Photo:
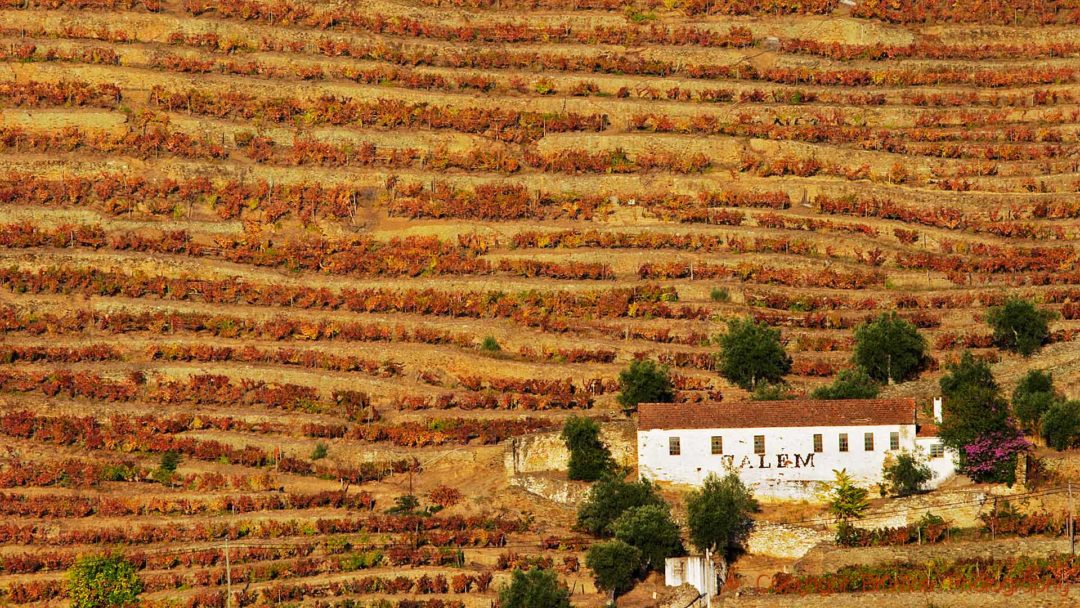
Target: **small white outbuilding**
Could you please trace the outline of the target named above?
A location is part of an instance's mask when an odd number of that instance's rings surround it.
[[[638,411],[638,470],[640,478],[698,486],[710,472],[721,476],[732,470],[760,497],[787,499],[813,499],[821,483],[834,480],[834,470],[844,469],[862,486],[882,482],[882,468],[889,455],[904,450],[922,455],[936,474],[930,486],[935,487],[954,475],[953,455],[943,448],[933,425],[917,426],[914,399],[873,399],[865,400],[798,400],[655,404],[640,404]],[[935,401],[935,415],[940,421],[940,401]]]

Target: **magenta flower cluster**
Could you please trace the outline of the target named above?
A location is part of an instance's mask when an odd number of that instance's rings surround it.
[[[963,448],[965,459],[965,470],[967,474],[978,480],[988,480],[1001,470],[1000,467],[1005,464],[1014,463],[1016,454],[1028,451],[1032,446],[1016,428],[1008,428],[999,431],[995,431],[984,434]]]

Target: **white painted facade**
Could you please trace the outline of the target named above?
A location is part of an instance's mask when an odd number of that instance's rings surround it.
[[[865,424],[818,426],[787,426],[727,428],[638,428],[638,473],[640,478],[699,486],[708,474],[715,473],[720,477],[734,470],[757,497],[779,499],[816,499],[823,484],[835,480],[834,470],[844,469],[862,487],[872,487],[882,481],[882,469],[888,456],[902,451],[920,453],[935,473],[935,478],[929,485],[935,488],[954,474],[954,455],[946,451],[931,453],[931,446],[941,442],[935,437],[917,436],[917,428],[913,420],[907,424]],[[676,420],[668,426],[679,426]]]
[[[722,584],[721,575],[717,570],[710,556],[706,555],[694,555],[690,556],[667,558],[665,562],[665,585],[671,587],[677,587],[683,584],[690,584],[706,599],[707,605],[711,605],[711,598],[717,595]]]
[[[955,468],[959,456],[956,451],[949,448],[945,448],[938,437],[930,437],[918,436],[916,440],[917,449],[932,472],[934,477],[926,484],[926,489],[935,489],[956,475]]]

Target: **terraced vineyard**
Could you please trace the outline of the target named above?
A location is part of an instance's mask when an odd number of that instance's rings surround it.
[[[729,317],[751,316],[779,328],[794,362],[791,384],[808,391],[850,365],[852,327],[884,311],[897,310],[926,333],[937,368],[966,348],[990,358],[1006,383],[1031,365],[1053,369],[1058,386],[1074,395],[1080,383],[1080,168],[1080,5],[1075,0],[1004,2],[769,0],[379,0],[333,3],[322,0],[0,0],[0,170],[0,603],[64,602],[63,572],[80,553],[115,548],[138,566],[150,604],[224,607],[284,603],[327,607],[383,598],[401,607],[488,607],[515,563],[556,566],[582,605],[604,605],[579,563],[586,541],[569,528],[574,514],[508,489],[502,462],[505,439],[557,428],[570,412],[617,420],[617,372],[636,357],[671,365],[681,401],[746,396],[715,373],[711,338]],[[986,309],[1019,294],[1056,311],[1051,345],[1029,362],[992,350]],[[432,518],[386,514],[395,498],[410,492],[446,508]],[[155,469],[166,451],[181,454],[181,467],[165,484]],[[934,370],[886,395],[915,394],[937,382]]]

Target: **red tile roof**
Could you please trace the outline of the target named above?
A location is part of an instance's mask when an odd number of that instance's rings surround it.
[[[915,424],[915,403],[913,399],[877,399],[853,400],[800,400],[682,403],[677,404],[655,403],[639,404],[638,409],[639,417],[638,430],[661,429],[760,428],[779,427],[895,425]]]
[[[916,435],[918,437],[939,437],[939,427],[935,424],[926,423],[918,425]]]

